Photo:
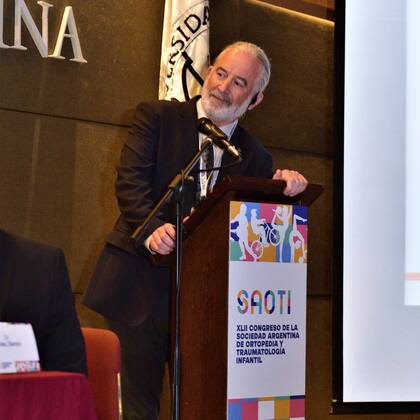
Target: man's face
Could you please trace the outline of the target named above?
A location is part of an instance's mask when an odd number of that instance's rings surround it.
[[[240,117],[248,110],[256,106],[262,98],[258,100],[255,104],[250,106],[250,102],[255,93],[255,87],[261,72],[262,66],[260,62],[248,52],[232,48],[221,53],[214,65],[210,67],[201,93],[202,97],[202,103],[204,110],[209,118],[215,123],[220,126],[228,124],[236,120]]]

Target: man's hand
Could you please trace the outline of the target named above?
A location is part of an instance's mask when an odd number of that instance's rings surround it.
[[[150,236],[149,249],[153,252],[163,255],[168,255],[175,249],[176,231],[174,225],[167,223],[157,228]]]
[[[289,196],[293,196],[297,195],[305,190],[308,184],[308,182],[305,177],[298,172],[292,170],[284,169],[283,170],[277,169],[273,176],[273,180],[281,180],[286,182],[286,186],[282,194]]]

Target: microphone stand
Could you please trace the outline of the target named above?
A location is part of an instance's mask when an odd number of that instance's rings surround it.
[[[200,159],[205,150],[213,145],[213,141],[208,139],[202,143],[200,149],[183,170],[173,178],[164,194],[141,225],[137,228],[131,236],[131,239],[134,243],[135,249],[138,249],[146,238],[142,238],[142,234],[158,211],[171,199],[174,194],[176,195],[176,243],[175,250],[176,254],[175,297],[175,334],[172,391],[172,420],[180,420],[180,379],[181,365],[180,342],[180,286],[181,274],[182,252],[182,221],[183,185],[185,180],[189,178],[189,174],[196,165]]]

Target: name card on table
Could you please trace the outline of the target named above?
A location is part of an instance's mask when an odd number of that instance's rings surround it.
[[[30,324],[15,324],[0,322],[0,373],[32,372],[40,370],[39,356],[36,342],[32,327]]]

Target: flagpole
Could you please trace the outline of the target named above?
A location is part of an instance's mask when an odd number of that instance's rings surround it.
[[[193,2],[189,0],[165,0],[165,6],[162,39],[160,74],[159,78],[159,99],[185,101],[199,94],[209,63],[209,0],[204,0]],[[181,353],[179,348],[180,316],[179,298],[182,255],[182,196],[182,189],[176,192],[177,204],[176,274],[175,315],[175,341],[172,384],[172,420],[180,420],[181,361]],[[197,137],[197,151],[200,145]]]

